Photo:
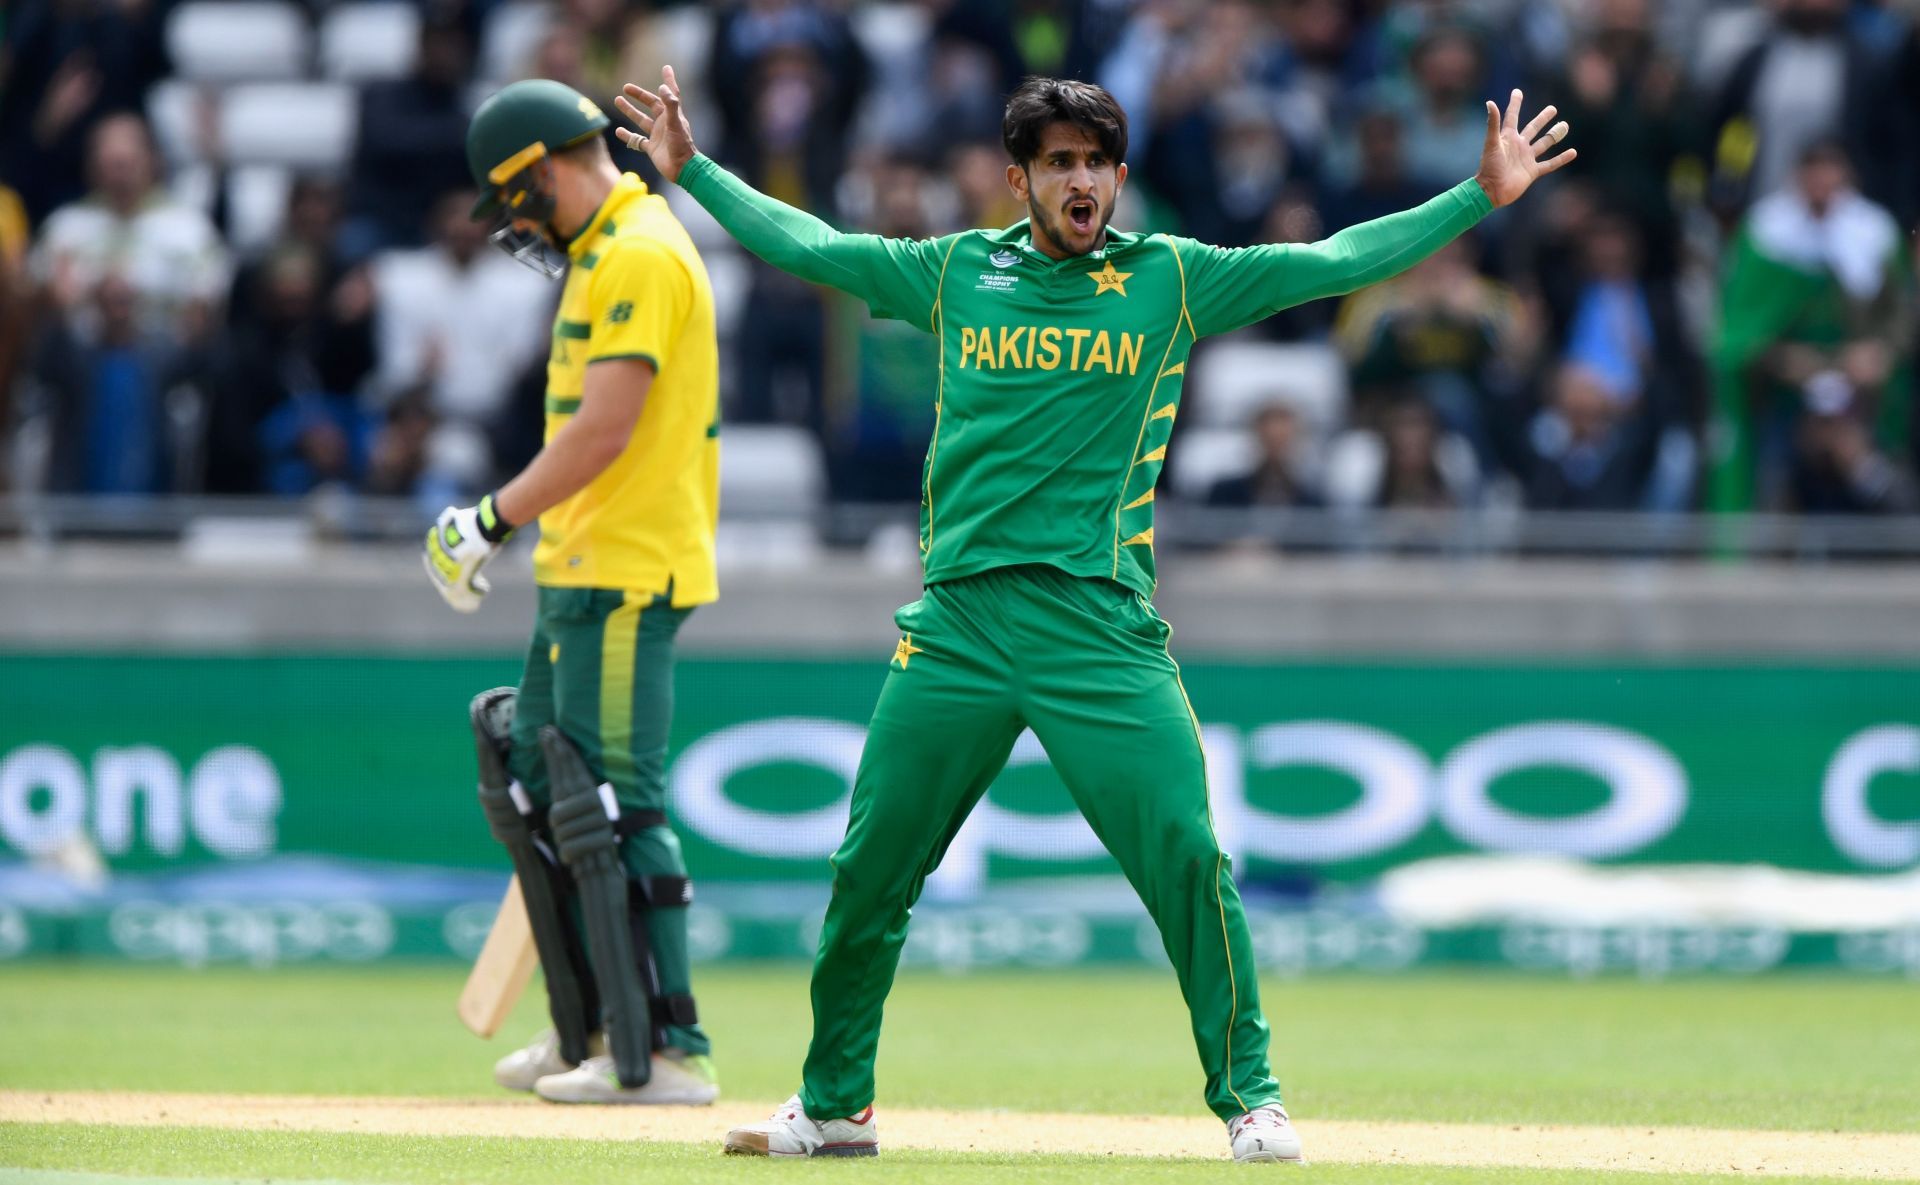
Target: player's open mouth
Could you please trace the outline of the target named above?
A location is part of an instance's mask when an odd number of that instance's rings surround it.
[[[1096,203],[1089,199],[1078,199],[1067,204],[1066,212],[1069,223],[1076,232],[1083,234],[1089,233],[1093,230],[1097,208]]]

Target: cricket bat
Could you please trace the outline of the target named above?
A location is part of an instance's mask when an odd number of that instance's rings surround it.
[[[457,1006],[458,1015],[467,1028],[480,1037],[489,1038],[497,1033],[528,984],[539,960],[517,876],[510,883],[487,938],[460,995]]]

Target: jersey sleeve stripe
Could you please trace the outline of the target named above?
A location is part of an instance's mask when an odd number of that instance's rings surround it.
[[[1126,507],[1126,494],[1134,470],[1142,460],[1140,453],[1147,428],[1153,416],[1158,387],[1168,373],[1168,361],[1177,342],[1183,321],[1191,334],[1192,323],[1187,311],[1185,299],[1185,275],[1181,268],[1182,297],[1180,313],[1170,331],[1169,341],[1148,392],[1135,444],[1130,454],[1132,458],[1116,494],[1114,515],[1112,580],[1118,580],[1123,543],[1121,537],[1121,516]],[[1179,260],[1178,249],[1168,242],[1177,264]],[[1164,448],[1159,451],[1164,457]]]
[[[1181,314],[1193,339],[1196,343],[1199,336],[1190,316],[1187,300],[1187,283],[1182,260],[1177,246],[1169,239],[1165,239],[1174,257],[1181,281]]]
[[[956,235],[950,243],[943,261],[930,316],[930,327],[936,338],[936,349],[939,360],[936,396],[936,423],[930,440],[923,478],[923,500],[926,510],[926,526],[922,543],[923,554],[931,552],[933,541],[933,498],[932,479],[939,437],[944,399],[945,364],[943,311],[942,307],[945,275],[953,253],[961,237]]]
[[[601,362],[631,360],[641,360],[647,362],[652,368],[656,375],[661,371],[660,363],[654,355],[643,352],[629,352],[598,355],[593,356],[588,359],[588,365]]]

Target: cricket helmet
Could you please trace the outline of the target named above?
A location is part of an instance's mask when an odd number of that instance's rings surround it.
[[[469,122],[465,146],[470,171],[481,196],[471,211],[475,219],[486,218],[513,204],[517,193],[524,201],[525,187],[512,184],[538,161],[596,136],[609,126],[609,119],[591,99],[561,83],[541,78],[513,83],[490,96],[477,109]]]

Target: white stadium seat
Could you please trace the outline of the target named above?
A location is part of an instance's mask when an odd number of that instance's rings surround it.
[[[177,169],[197,161],[199,156],[195,134],[195,106],[200,85],[175,79],[160,81],[150,90],[147,97],[147,114],[158,149],[170,166]]]
[[[1291,406],[1311,435],[1319,438],[1338,426],[1344,417],[1348,391],[1346,365],[1335,348],[1322,344],[1273,344],[1227,341],[1213,343],[1196,355],[1187,396],[1193,403],[1192,427],[1245,429],[1260,406],[1279,401]]]
[[[714,80],[708,78],[706,69],[711,47],[713,16],[704,5],[687,5],[658,12],[651,17],[653,41],[662,63],[674,65],[677,74],[688,87],[711,86]],[[651,87],[657,76],[634,80]]]
[[[476,71],[477,80],[488,94],[500,84],[516,79],[530,61],[552,18],[550,5],[529,0],[515,0],[497,7],[488,20],[482,36]]]
[[[228,156],[236,164],[275,164],[307,169],[339,169],[347,163],[353,148],[358,110],[356,88],[344,83],[277,83],[235,86],[225,94],[221,115],[222,134]]]
[[[280,233],[293,180],[293,173],[285,167],[270,165],[250,165],[233,168],[227,178],[226,189],[230,245],[240,254],[252,254],[272,244]]]
[[[931,17],[923,6],[907,3],[880,3],[855,7],[850,16],[852,31],[870,58],[882,62],[898,57],[914,55],[924,46],[931,32]]]
[[[821,549],[814,519],[825,497],[826,482],[824,458],[817,440],[805,430],[792,426],[727,424],[720,433],[721,503],[726,516],[717,539],[717,558],[723,568],[795,570],[817,563]]]
[[[344,4],[327,12],[319,31],[319,66],[326,78],[354,82],[404,77],[412,71],[417,54],[421,18],[419,8],[403,0],[373,0],[369,2]]]
[[[701,249],[702,259],[707,269],[714,297],[717,333],[722,337],[730,339],[737,330],[752,281],[751,268],[745,254],[736,248],[717,245]]]
[[[1245,473],[1256,461],[1256,445],[1251,433],[1243,429],[1208,428],[1196,427],[1184,431],[1169,450],[1170,479],[1173,490],[1183,497],[1196,501],[1203,500],[1215,481]]]
[[[307,71],[311,52],[309,27],[302,7],[287,0],[191,0],[174,10],[167,22],[166,43],[177,76],[187,80],[218,81],[302,77]]]
[[[1762,40],[1772,21],[1766,6],[1743,4],[1708,12],[1700,22],[1692,63],[1694,77],[1697,83],[1707,93],[1720,86],[1742,56]]]
[[[821,504],[825,493],[825,464],[819,444],[808,431],[790,425],[724,425],[721,435],[721,499],[729,514],[810,520]]]

